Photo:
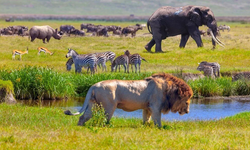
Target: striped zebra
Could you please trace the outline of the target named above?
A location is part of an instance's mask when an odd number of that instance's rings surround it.
[[[106,60],[111,62],[111,64],[114,60],[116,56],[116,54],[115,53],[110,51],[107,51],[102,53],[106,56]]]
[[[92,54],[95,55],[97,59],[97,64],[99,67],[100,69],[101,67],[102,65],[102,71],[104,71],[105,70],[106,72],[106,65],[107,57],[102,53],[96,53]]]
[[[208,65],[201,65],[203,66],[199,66],[197,69],[197,70],[202,71],[204,72],[204,76],[210,77],[214,78],[215,76],[213,71],[213,67]]]
[[[137,72],[137,64],[139,68],[139,74],[140,72],[141,60],[143,60],[147,62],[144,58],[141,57],[138,53],[134,54],[131,55],[129,51],[130,50],[127,50],[123,53],[128,56],[129,60],[129,64],[131,64],[131,68],[133,73],[133,64],[135,67],[135,72]]]
[[[201,61],[203,62],[199,63],[199,67],[198,65],[197,70],[200,70],[198,69],[203,67],[202,66],[206,65],[207,66],[211,66],[213,68],[213,72],[215,77],[220,77],[220,66],[217,62],[213,62]]]
[[[112,63],[116,55],[115,53],[110,51],[106,51],[106,52],[97,53],[93,53],[96,55],[97,59],[97,64],[99,67],[102,66],[102,71],[104,71],[104,68],[106,72],[106,62],[109,61]]]
[[[82,67],[87,68],[89,67],[91,71],[91,74],[94,74],[95,73],[95,69],[97,61],[97,60],[96,56],[92,54],[93,55],[78,55],[78,53],[72,49],[67,49],[69,50],[67,54],[66,53],[66,58],[71,57],[72,57],[73,61],[75,64],[75,72],[78,73],[76,72],[80,73],[82,69]]]
[[[127,55],[120,55],[122,56],[118,56],[112,63],[111,68],[112,73],[114,70],[117,71],[117,67],[119,66],[119,73],[120,71],[120,65],[123,65],[124,66],[125,74],[127,70],[128,74],[129,72],[129,59]]]
[[[66,67],[67,71],[70,71],[71,69],[71,67],[74,63],[72,56],[71,59],[70,57],[66,63]]]

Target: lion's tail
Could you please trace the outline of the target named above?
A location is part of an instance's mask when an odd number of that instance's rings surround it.
[[[87,93],[84,103],[82,107],[79,111],[75,113],[71,113],[71,111],[69,110],[64,111],[64,114],[67,115],[78,115],[85,111],[87,108],[90,100],[92,96],[93,90],[93,86],[91,86]]]

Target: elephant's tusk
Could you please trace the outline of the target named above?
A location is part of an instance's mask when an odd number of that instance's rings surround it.
[[[211,30],[209,31],[214,41],[221,46],[224,47],[223,44],[222,44],[217,40],[218,39],[214,37],[214,35]]]
[[[223,45],[226,45],[222,42],[216,37],[216,38],[218,41],[219,42]]]

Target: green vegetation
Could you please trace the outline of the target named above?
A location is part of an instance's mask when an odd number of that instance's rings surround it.
[[[249,7],[249,0],[239,0],[241,1],[229,0],[226,1],[222,0],[210,0],[198,1],[196,0],[191,2],[189,1],[177,0],[173,1],[159,0],[130,1],[122,0],[98,0],[84,1],[76,0],[72,1],[66,0],[42,0],[44,1],[34,0],[30,1],[26,0],[18,1],[20,0],[10,0],[8,1],[4,0],[0,0],[1,5],[0,6],[1,14],[36,14],[70,15],[112,15],[110,16],[119,15],[123,15],[128,16],[133,13],[136,16],[148,16],[152,14],[155,10],[162,6],[174,6],[179,7],[187,5],[192,5],[207,6],[212,9],[216,16],[247,16],[250,14]]]
[[[10,81],[4,81],[0,79],[0,90],[4,89],[7,93],[11,93],[9,92],[13,93],[14,92],[14,88],[12,82]]]
[[[96,74],[92,76],[88,74],[63,73],[61,73],[54,71],[50,68],[26,66],[22,68],[14,70],[0,70],[0,79],[5,80],[11,80],[6,83],[13,83],[14,87],[14,92],[17,99],[57,99],[61,99],[78,96],[83,97],[85,96],[89,88],[94,84],[100,81],[107,80],[115,79],[126,80],[140,80],[152,75],[153,73],[150,72],[138,74],[132,73],[128,74],[120,73],[104,73]],[[246,80],[240,80],[233,82],[230,77],[225,77],[214,79],[205,77],[194,81],[188,81],[187,83],[190,85],[194,92],[194,97],[198,98],[201,97],[221,96],[250,95],[250,81]]]
[[[41,40],[37,39],[33,42],[29,41],[28,37],[12,36],[0,36],[1,43],[0,47],[1,51],[0,60],[0,79],[9,80],[13,81],[15,96],[19,99],[59,99],[72,96],[84,96],[91,85],[102,80],[115,79],[126,79],[130,80],[143,79],[157,72],[164,72],[173,73],[180,69],[184,73],[200,73],[196,69],[199,62],[203,61],[214,62],[218,62],[221,66],[221,75],[228,74],[233,72],[250,70],[249,61],[249,56],[250,24],[235,23],[227,22],[219,22],[218,25],[223,24],[231,25],[231,32],[221,32],[219,39],[226,44],[225,49],[219,46],[214,50],[212,50],[211,37],[206,36],[202,37],[204,45],[203,49],[197,47],[194,41],[191,37],[184,49],[178,48],[180,40],[179,36],[169,38],[163,41],[162,45],[164,53],[149,53],[144,48],[145,44],[151,39],[151,35],[149,35],[147,29],[139,30],[135,38],[114,36],[106,37],[90,37],[88,33],[86,37],[65,36],[60,40],[56,40],[52,38],[48,44],[43,44]],[[72,48],[80,54],[109,51],[113,51],[118,56],[124,53],[124,50],[129,50],[133,53],[138,53],[149,62],[148,63],[143,61],[141,67],[141,74],[132,73],[126,74],[123,71],[115,73],[110,71],[110,62],[107,63],[108,72],[103,72],[99,68],[96,74],[92,76],[83,69],[81,74],[74,74],[74,68],[69,72],[66,71],[66,65],[67,58],[65,58],[68,48]],[[209,96],[220,96],[243,95],[249,95],[250,92],[249,83],[242,81],[232,82],[230,77],[225,76],[214,80],[207,78],[188,83],[194,91],[194,97]],[[82,22],[76,21],[24,21],[8,22],[0,21],[1,27],[6,27],[12,25],[24,25],[30,27],[37,25],[43,25],[48,24],[54,28],[58,28],[64,24],[70,24],[79,29]],[[22,56],[22,61],[18,60],[19,56],[12,60],[11,53],[13,49],[26,50],[27,46],[29,49],[29,53]],[[84,22],[105,25],[119,25],[122,27],[135,24],[134,22],[107,22],[93,21],[95,22]],[[37,49],[41,45],[56,53],[52,56],[42,53],[39,57]],[[206,30],[205,26],[200,29]]]
[[[119,118],[112,118],[109,127],[94,127],[87,124],[85,127],[77,126],[79,116],[65,116],[62,109],[57,108],[33,107],[17,105],[12,105],[0,104],[0,148],[3,149],[210,149],[250,149],[250,121],[250,112],[241,113],[237,115],[218,120],[204,121],[176,121],[170,122],[162,121],[163,125],[162,129],[153,126],[153,124],[145,125],[142,124],[142,120],[133,118],[129,119]]]

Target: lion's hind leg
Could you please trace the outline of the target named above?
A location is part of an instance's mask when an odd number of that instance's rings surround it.
[[[143,124],[148,123],[150,122],[151,118],[151,113],[149,109],[143,109]]]

